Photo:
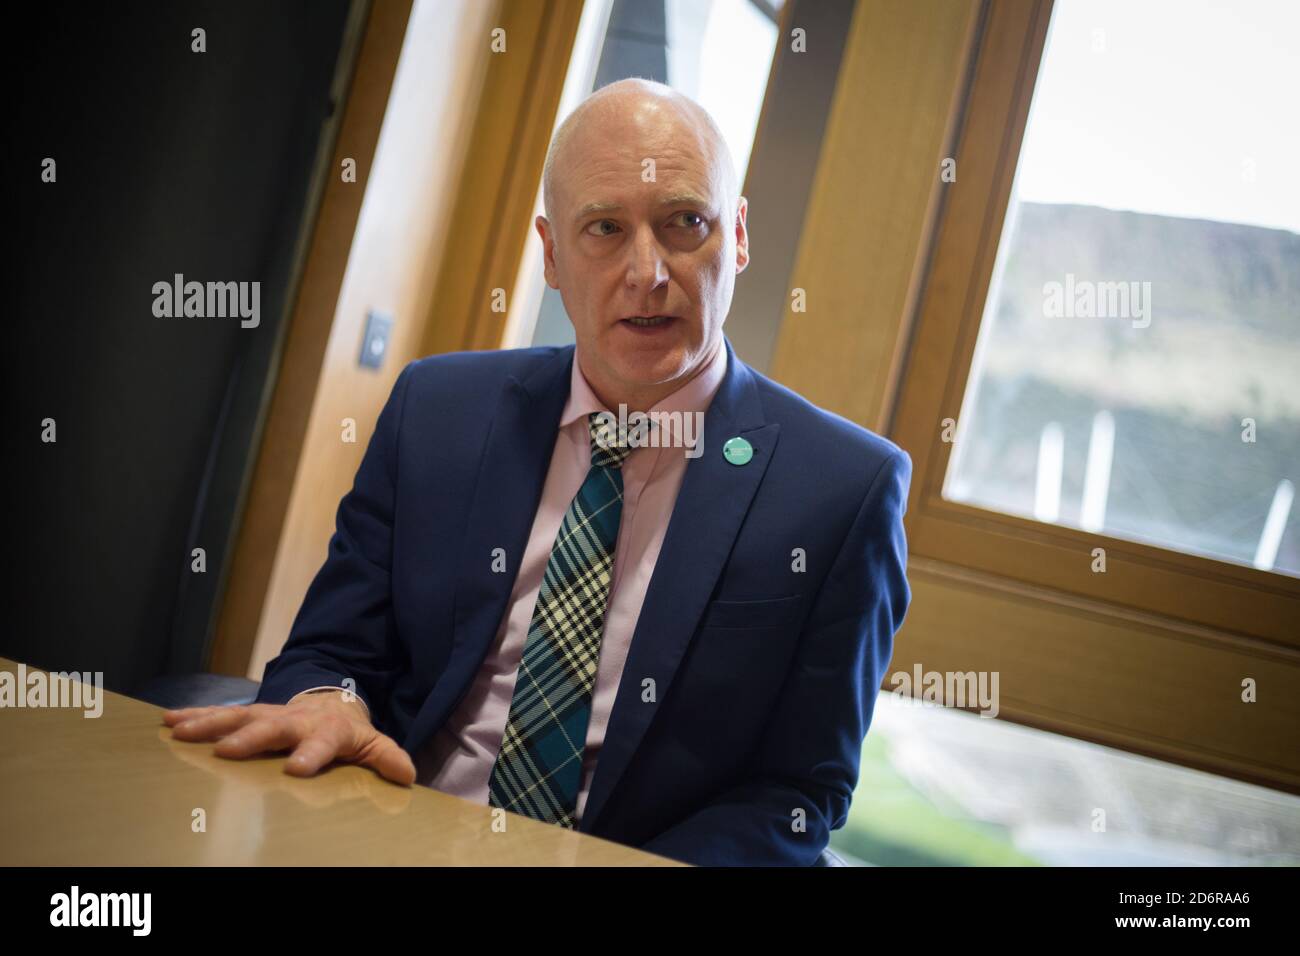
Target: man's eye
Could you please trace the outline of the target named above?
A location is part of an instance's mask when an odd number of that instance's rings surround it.
[[[616,229],[616,225],[610,220],[600,220],[590,224],[587,231],[591,234],[599,236],[606,236],[612,234],[611,232],[599,231],[601,226],[608,225]],[[597,232],[591,232],[593,226],[597,228]]]
[[[704,218],[697,213],[687,211],[679,214],[679,218],[684,217],[692,217],[697,221],[693,223],[684,223],[688,228],[693,229],[697,228],[704,223]]]

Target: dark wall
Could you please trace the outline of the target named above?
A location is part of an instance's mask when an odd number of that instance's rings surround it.
[[[18,294],[4,376],[11,418],[6,471],[13,524],[5,627],[0,628],[0,655],[59,670],[103,671],[109,688],[129,691],[161,672],[201,669],[221,576],[266,389],[273,380],[277,341],[291,288],[295,248],[316,200],[311,175],[334,104],[331,95],[349,11],[348,0],[278,0],[274,3],[188,2],[48,5],[11,40],[10,85],[19,100],[6,180],[16,192],[9,261]],[[238,317],[155,318],[153,285],[177,273],[192,281],[261,282],[259,326],[243,329]],[[57,161],[57,183],[41,183],[41,163],[47,156]],[[207,573],[190,571],[193,547],[206,548]],[[205,28],[207,53],[191,53],[192,29]],[[57,443],[40,440],[44,418],[56,419]]]

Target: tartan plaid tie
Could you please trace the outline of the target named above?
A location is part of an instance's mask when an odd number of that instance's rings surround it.
[[[622,464],[631,451],[626,432],[618,433],[608,418],[595,413],[588,416],[591,451],[591,468],[563,518],[546,567],[519,666],[502,746],[495,763],[489,787],[490,805],[573,829],[584,751],[623,500]]]

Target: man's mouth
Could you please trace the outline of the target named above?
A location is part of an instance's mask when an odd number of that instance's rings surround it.
[[[621,321],[639,329],[647,329],[658,328],[671,322],[676,317],[672,316],[657,315],[659,316],[635,316],[626,318]]]

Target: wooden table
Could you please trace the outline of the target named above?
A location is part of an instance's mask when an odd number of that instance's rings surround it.
[[[505,832],[494,832],[492,809],[420,786],[405,788],[387,782],[368,769],[340,764],[304,780],[283,773],[284,756],[235,761],[214,756],[211,744],[180,742],[162,722],[161,708],[103,690],[101,716],[88,719],[80,708],[0,708],[0,865],[152,866],[157,865],[677,865],[674,861],[512,813],[505,816]],[[0,670],[17,675],[17,664],[0,657]],[[205,819],[205,832],[195,832],[198,819]]]

